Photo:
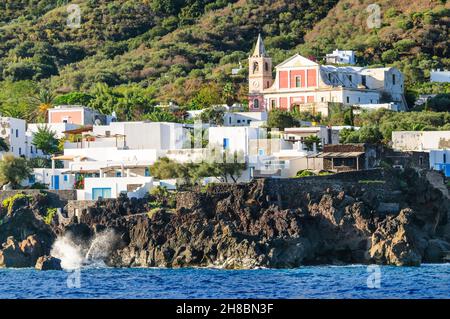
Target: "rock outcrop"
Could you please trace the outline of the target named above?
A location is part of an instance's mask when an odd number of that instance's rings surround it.
[[[173,209],[163,208],[150,212],[148,200],[130,200],[126,198],[99,201],[84,211],[68,225],[42,225],[39,214],[30,202],[16,207],[9,220],[0,226],[0,235],[2,227],[21,241],[27,239],[27,243],[18,244],[11,239],[0,253],[0,260],[13,260],[16,265],[30,264],[21,259],[23,255],[36,257],[31,239],[27,238],[34,231],[42,248],[42,256],[49,255],[48,241],[60,236],[70,234],[73,241],[83,249],[92,251],[93,243],[103,252],[107,246],[109,254],[89,254],[102,256],[107,265],[118,267],[185,267],[190,266],[207,267],[244,268],[267,267],[286,268],[315,264],[375,263],[402,266],[416,266],[424,262],[441,262],[444,254],[450,248],[449,199],[423,176],[409,169],[404,172],[375,170],[297,179],[259,179],[246,184],[215,185],[203,190],[177,193],[177,207]],[[12,225],[17,225],[19,217],[26,224],[25,237],[13,232]],[[39,261],[40,266],[53,261],[47,257]],[[114,236],[100,236],[106,232],[114,232]],[[105,247],[105,241],[112,242]]]
[[[37,261],[35,267],[38,270],[44,271],[53,270],[62,270],[61,264],[61,260],[57,258],[50,256],[41,256]]]

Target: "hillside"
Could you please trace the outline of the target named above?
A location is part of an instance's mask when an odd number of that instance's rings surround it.
[[[220,101],[244,101],[246,90],[246,61],[259,31],[263,34],[268,49],[276,64],[295,52],[321,59],[324,54],[335,48],[356,50],[361,64],[394,64],[406,73],[408,84],[426,80],[428,68],[449,66],[449,42],[448,37],[449,5],[440,0],[411,0],[406,7],[403,0],[380,1],[383,21],[380,29],[367,30],[364,23],[369,14],[366,10],[369,0],[234,0],[127,0],[101,1],[81,0],[70,2],[79,4],[81,11],[81,28],[68,28],[67,23],[67,1],[7,0],[0,5],[0,56],[0,89],[10,93],[0,93],[0,111],[5,114],[30,117],[36,107],[28,98],[18,97],[10,94],[35,95],[43,88],[57,95],[80,91],[91,94],[83,97],[97,106],[104,112],[119,111],[121,118],[130,119],[148,112],[148,106],[160,102],[174,101],[180,104],[187,104],[194,108]],[[237,67],[240,61],[244,67],[238,76],[231,76],[231,69]]]

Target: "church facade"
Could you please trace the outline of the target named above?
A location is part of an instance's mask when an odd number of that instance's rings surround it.
[[[397,69],[392,67],[380,68],[374,68],[345,66],[321,65],[298,54],[291,57],[275,67],[275,79],[273,76],[272,59],[267,55],[261,35],[259,36],[253,54],[249,58],[249,108],[253,111],[263,111],[275,109],[291,110],[297,108],[310,111],[315,109],[319,112],[331,102],[340,103],[344,105],[375,105],[383,103],[389,103],[395,106],[396,110],[406,110],[406,104],[404,96],[404,82],[402,73]]]

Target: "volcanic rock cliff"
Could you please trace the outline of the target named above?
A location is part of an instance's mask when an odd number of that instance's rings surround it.
[[[149,213],[148,201],[122,199],[100,201],[66,226],[54,223],[51,233],[36,234],[37,238],[44,237],[48,243],[48,238],[70,234],[79,245],[87,247],[94,236],[107,230],[113,230],[116,236],[104,259],[108,265],[118,267],[164,267],[213,266],[231,268],[244,268],[265,267],[288,268],[308,264],[376,263],[403,266],[412,265],[416,266],[423,262],[441,262],[445,251],[450,251],[449,195],[429,182],[426,174],[438,174],[424,172],[420,174],[408,169],[404,172],[373,170],[299,179],[258,179],[246,184],[215,185],[202,190],[177,193],[177,209],[163,208]],[[29,207],[16,210],[7,222],[0,225],[0,235],[4,232],[11,219],[24,210],[33,210]],[[32,234],[28,232],[23,234],[12,233],[18,241]],[[48,251],[48,245],[43,244],[43,250]]]

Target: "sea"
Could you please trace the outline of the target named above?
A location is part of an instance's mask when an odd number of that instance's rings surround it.
[[[450,298],[450,264],[425,264],[419,267],[405,267],[365,265],[333,266],[308,266],[291,269],[268,269],[234,270],[195,268],[172,269],[150,268],[113,268],[90,266],[76,270],[50,271],[38,271],[34,269],[0,269],[0,299],[69,299],[88,298],[103,299],[107,298],[120,299],[171,299],[176,298],[187,299],[210,298],[279,298],[283,299],[304,298],[312,299],[325,298],[374,299],[389,298],[412,299],[431,299]]]

